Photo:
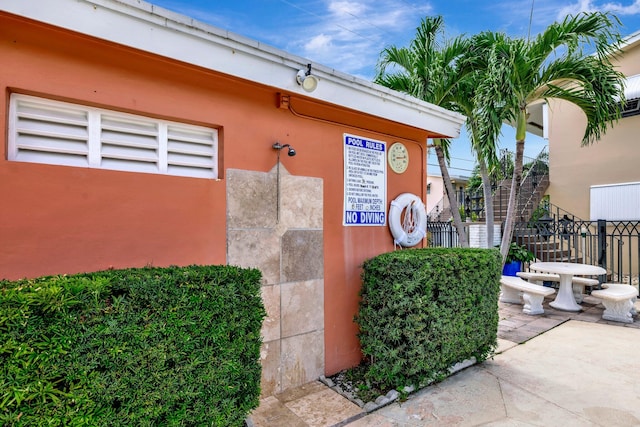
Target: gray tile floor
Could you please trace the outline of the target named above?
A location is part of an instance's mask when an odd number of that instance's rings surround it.
[[[522,313],[522,306],[517,304],[499,303],[499,317],[498,338],[520,344],[569,320],[575,320],[640,329],[640,321],[635,317],[633,323],[626,324],[604,320],[602,318],[603,307],[599,300],[593,297],[586,296],[581,306],[583,311],[577,312],[568,312],[554,309],[547,304],[553,300],[554,294],[545,299],[544,306],[545,314],[532,316]]]
[[[528,349],[535,350],[535,339],[525,347],[519,345],[566,323],[562,328],[548,334],[550,340],[555,340],[551,348],[569,353],[575,347],[571,345],[559,350],[564,343],[573,341],[571,334],[585,342],[589,339],[589,323],[615,326],[614,331],[628,327],[628,332],[640,341],[640,322],[637,315],[630,325],[601,319],[603,307],[597,299],[587,296],[581,305],[583,309],[577,313],[555,310],[547,304],[553,300],[553,295],[543,303],[545,314],[532,316],[522,313],[522,305],[499,303],[498,354],[494,359],[460,372],[442,383],[419,391],[405,404],[394,404],[369,414],[318,381],[263,400],[246,422],[251,427],[336,427],[347,426],[351,427],[374,426],[402,427],[434,425],[474,425],[509,426],[554,425],[547,422],[557,416],[564,420],[560,425],[602,425],[613,426],[640,425],[640,413],[637,418],[634,412],[627,413],[621,408],[577,408],[572,407],[573,397],[568,397],[566,407],[559,407],[531,419],[522,411],[529,405],[540,409],[554,403],[536,395],[539,391],[507,381],[491,370],[494,364],[506,370],[510,363],[526,364]],[[594,326],[594,346],[605,345],[602,357],[607,357],[607,346],[628,345],[627,333],[614,344],[604,342],[609,335],[616,338],[608,329]],[[498,405],[489,412],[481,411],[486,420],[495,418],[493,422],[478,421],[475,404],[491,398],[494,391]],[[550,356],[554,363],[560,356],[545,348],[538,357]],[[598,415],[614,421],[603,424],[598,423]],[[460,405],[452,402],[456,395],[462,396]],[[507,362],[511,357],[514,361],[523,352],[522,360]],[[635,365],[631,368],[636,372],[640,367]],[[612,414],[620,418],[620,422],[615,421]],[[602,375],[610,377],[605,369]],[[518,396],[527,398],[520,402]],[[628,363],[635,363],[636,357]],[[549,363],[541,360],[535,363]],[[640,309],[640,301],[635,306]],[[575,360],[581,357],[576,353]],[[507,413],[501,414],[506,407]]]

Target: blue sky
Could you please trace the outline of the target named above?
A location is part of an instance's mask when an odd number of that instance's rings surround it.
[[[405,46],[410,42],[422,17],[429,15],[442,15],[444,19],[446,36],[451,37],[461,34],[472,35],[485,30],[501,31],[513,36],[527,36],[531,17],[531,35],[537,34],[549,24],[570,14],[588,11],[606,11],[614,13],[621,21],[620,33],[624,36],[640,30],[640,0],[597,1],[593,0],[500,0],[490,1],[466,0],[253,0],[212,1],[208,0],[150,0],[154,4],[224,29],[262,42],[310,60],[368,80],[373,78],[378,57],[383,48],[390,45]],[[469,175],[474,163],[466,133],[453,143],[451,175]],[[525,155],[535,157],[545,145],[545,140],[531,135],[526,138]],[[514,149],[514,131],[505,126],[501,140],[501,148]],[[434,155],[429,158],[429,173],[439,173]]]

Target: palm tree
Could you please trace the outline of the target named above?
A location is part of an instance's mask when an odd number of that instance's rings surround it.
[[[494,224],[493,197],[491,183],[490,170],[495,168],[499,162],[496,149],[502,122],[505,118],[499,115],[503,112],[498,110],[492,115],[477,113],[485,107],[481,99],[477,94],[476,89],[484,77],[485,67],[477,66],[482,60],[482,56],[476,58],[478,51],[468,51],[459,62],[459,67],[467,67],[472,64],[471,71],[463,72],[464,78],[460,80],[456,88],[455,95],[456,109],[467,116],[466,126],[470,137],[470,141],[478,163],[478,171],[482,182],[485,213],[485,220],[487,229],[486,238],[487,247],[492,248],[494,237]]]
[[[561,22],[552,24],[532,41],[509,38],[501,34],[475,38],[472,50],[484,53],[486,60],[486,74],[477,90],[487,106],[478,114],[495,115],[497,111],[506,111],[508,119],[514,123],[516,128],[516,150],[513,178],[501,246],[501,255],[506,258],[513,232],[523,167],[523,157],[527,120],[527,110],[533,104],[553,99],[565,100],[579,107],[586,116],[587,123],[582,142],[583,147],[597,141],[610,125],[620,117],[620,103],[624,101],[624,76],[614,68],[608,59],[619,50],[620,35],[615,31],[619,21],[608,13],[584,13],[576,16],[568,16]],[[595,47],[595,54],[585,55],[583,48],[588,45]]]
[[[424,18],[417,29],[415,37],[408,47],[389,46],[383,50],[380,57],[375,82],[392,89],[407,93],[417,98],[445,108],[455,110],[455,88],[462,77],[461,70],[456,61],[468,50],[468,42],[464,37],[459,37],[449,42],[442,41],[444,24],[441,16]],[[446,194],[449,200],[455,226],[458,231],[460,246],[469,247],[451,180],[447,167],[450,139],[434,138],[433,144],[443,179]]]

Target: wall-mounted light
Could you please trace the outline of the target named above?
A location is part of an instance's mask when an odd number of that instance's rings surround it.
[[[296,152],[294,148],[289,145],[291,144],[285,144],[283,145],[278,142],[277,142],[272,145],[272,148],[278,150],[278,158],[279,156],[280,151],[284,148],[288,148],[287,154],[292,157],[296,155]]]
[[[313,92],[317,88],[319,80],[317,77],[311,74],[311,64],[309,63],[306,70],[302,69],[297,72],[296,79],[297,83],[302,86],[303,89],[308,92]]]

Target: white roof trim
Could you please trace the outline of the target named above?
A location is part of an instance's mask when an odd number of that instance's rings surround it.
[[[296,82],[295,77],[298,70],[305,68],[310,61],[252,40],[209,25],[140,0],[13,0],[0,4],[0,9],[18,15],[95,37],[174,59],[276,88],[291,93],[296,93],[431,132],[454,138],[459,136],[461,126],[465,120],[464,116],[370,82],[315,63],[312,67],[313,72],[320,80],[318,87],[313,93],[306,93]]]
[[[640,31],[637,31],[633,33],[624,38],[620,46],[621,49],[624,50],[630,47],[639,41],[640,41]]]

